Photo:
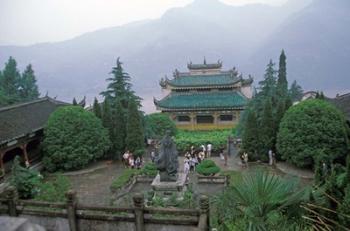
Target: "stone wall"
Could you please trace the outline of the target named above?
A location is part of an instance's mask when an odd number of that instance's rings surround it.
[[[49,231],[119,231],[125,230],[130,231],[178,231],[183,230],[204,231],[209,230],[209,202],[208,197],[204,196],[200,197],[200,209],[178,209],[156,208],[145,208],[143,194],[135,194],[133,197],[134,206],[126,208],[91,206],[84,205],[77,202],[75,192],[70,190],[66,195],[67,199],[67,203],[58,203],[21,200],[17,199],[17,191],[10,186],[0,199],[0,215],[9,215],[15,217],[20,217],[27,218],[31,223],[41,225]]]

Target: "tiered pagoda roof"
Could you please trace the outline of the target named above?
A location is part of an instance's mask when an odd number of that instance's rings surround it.
[[[233,91],[218,91],[214,92],[207,92],[185,93],[171,93],[166,97],[158,102],[155,98],[154,102],[158,109],[165,111],[170,111],[202,110],[215,110],[219,109],[222,110],[229,109],[227,110],[236,109],[242,109],[247,103],[248,99],[243,95],[239,92]]]
[[[249,78],[245,79],[239,74],[235,68],[227,71],[221,71],[222,63],[219,61],[213,64],[207,64],[205,59],[203,64],[195,64],[189,63],[188,66],[189,72],[180,72],[176,69],[173,75],[173,79],[169,79],[166,77],[160,81],[160,85],[165,89],[171,90],[170,94],[161,100],[154,99],[154,102],[158,109],[164,111],[175,111],[198,110],[222,110],[243,109],[249,99],[241,93],[241,87],[248,86],[254,81],[249,75]]]

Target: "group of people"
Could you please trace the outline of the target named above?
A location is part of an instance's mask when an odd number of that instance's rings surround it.
[[[124,167],[127,168],[135,168],[140,169],[142,166],[143,162],[142,157],[139,156],[135,157],[128,149],[123,155],[123,159]]]
[[[201,163],[201,161],[205,159],[205,158],[209,158],[211,155],[213,145],[209,143],[206,145],[201,145],[199,149],[195,149],[194,145],[193,147],[192,145],[190,151],[185,153],[184,164],[184,173],[189,174],[187,173],[191,172],[195,171],[196,166]]]

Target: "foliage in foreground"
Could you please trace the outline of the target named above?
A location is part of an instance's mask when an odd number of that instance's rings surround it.
[[[56,202],[64,202],[66,199],[65,194],[70,188],[71,190],[71,183],[68,177],[58,174],[51,179],[50,180],[39,185],[38,189],[38,193],[35,197],[34,199],[39,201]]]
[[[151,113],[153,114],[146,115],[145,118],[145,134],[147,138],[160,139],[165,135],[167,130],[169,130],[172,137],[176,134],[176,127],[174,122],[170,119],[168,115],[161,113]]]
[[[244,175],[242,179],[229,188],[221,195],[216,198],[215,204],[217,211],[218,226],[220,230],[276,230],[280,229],[291,230],[304,230],[302,219],[302,211],[299,206],[306,198],[306,194],[304,190],[299,190],[297,181],[291,179],[287,180],[281,178],[275,175],[271,175],[267,173],[259,171],[253,174]]]
[[[332,105],[322,100],[307,100],[292,107],[287,111],[281,122],[277,140],[277,149],[279,153],[281,153],[283,159],[300,167],[306,167],[313,166],[319,158],[327,163],[340,162],[344,163],[348,149],[348,145],[346,125],[344,117],[342,113]]]
[[[233,135],[232,130],[224,130],[202,131],[190,131],[178,130],[177,134],[176,135],[175,140],[177,148],[180,152],[184,152],[189,151],[192,145],[196,148],[198,148],[202,145],[206,145],[207,143],[211,143],[213,146],[213,151],[218,151],[221,149],[226,148],[227,140],[228,137]]]
[[[201,162],[201,163],[196,166],[196,172],[202,175],[209,176],[214,175],[219,172],[220,172],[220,168],[217,166],[213,160],[206,159]]]
[[[11,172],[10,184],[16,188],[20,198],[22,198],[26,199],[34,197],[37,193],[37,188],[39,184],[40,186],[41,178],[42,178],[38,172],[34,170],[28,169],[21,166],[20,163],[19,156],[16,156],[14,160]]]
[[[49,118],[44,134],[44,155],[43,159],[44,165],[49,172],[60,170],[74,170],[83,168],[90,162],[102,157],[110,144],[108,133],[102,125],[100,120],[92,113],[84,110],[83,108],[76,106],[59,107]]]

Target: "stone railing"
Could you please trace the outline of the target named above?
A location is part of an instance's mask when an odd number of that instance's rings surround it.
[[[228,182],[229,181],[227,176],[205,176],[197,174],[198,183],[207,183],[220,184],[224,184],[222,185],[227,186]]]
[[[78,203],[75,191],[68,191],[66,194],[66,203],[62,203],[44,202],[28,200],[18,200],[16,189],[9,187],[0,199],[0,215],[7,215],[15,217],[22,217],[26,218],[31,222],[42,226],[48,230],[63,230],[78,231],[93,230],[95,231],[110,230],[146,231],[150,230],[154,231],[161,230],[178,231],[183,230],[204,231],[209,230],[209,199],[205,196],[200,196],[200,209],[194,209],[148,208],[144,207],[144,198],[142,194],[134,194],[133,199],[134,207],[124,208],[101,206],[89,206]]]

